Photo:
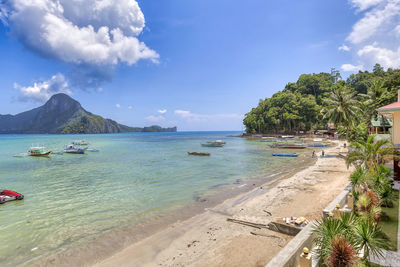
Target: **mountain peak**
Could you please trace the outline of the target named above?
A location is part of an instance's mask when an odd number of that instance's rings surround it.
[[[66,94],[59,93],[51,96],[49,100],[42,106],[16,115],[0,115],[0,133],[113,133],[139,131],[176,131],[176,128],[162,128],[158,126],[139,128],[134,128],[119,124],[116,122],[91,113],[82,108],[80,103]]]

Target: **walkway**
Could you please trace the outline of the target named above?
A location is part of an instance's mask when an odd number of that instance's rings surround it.
[[[400,267],[400,222],[398,226],[398,231],[397,246],[398,250],[396,252],[392,251],[384,251],[383,255],[384,256],[379,258],[377,257],[371,257],[370,261],[377,264],[384,266],[393,267]],[[400,182],[395,181],[393,188],[397,190],[400,190]],[[399,206],[399,222],[400,220],[400,204]]]

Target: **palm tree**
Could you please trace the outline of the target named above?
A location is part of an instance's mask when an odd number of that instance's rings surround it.
[[[370,135],[366,142],[353,142],[350,146],[354,149],[347,156],[346,160],[348,166],[354,163],[358,163],[366,168],[375,170],[379,164],[384,162],[385,158],[390,155],[394,155],[395,151],[392,145],[389,140],[385,139],[377,140],[379,141],[374,142],[375,135]]]
[[[378,78],[369,83],[369,86],[367,90],[367,94],[360,94],[361,98],[365,101],[362,102],[363,109],[363,113],[369,125],[371,124],[371,119],[376,118],[378,114],[376,110],[380,107],[385,105],[390,98],[391,97],[389,93],[385,87],[383,79]],[[384,123],[386,122],[383,116],[382,118]]]
[[[334,247],[333,241],[337,236],[341,236],[345,238],[350,245],[354,244],[354,237],[353,239],[354,227],[358,223],[358,218],[354,214],[350,213],[342,213],[340,219],[328,218],[323,218],[322,220],[315,223],[313,232],[315,236],[313,241],[317,248],[316,252],[322,262],[325,262],[328,258],[332,256],[333,251]]]
[[[358,102],[354,97],[354,93],[350,92],[343,87],[338,87],[333,90],[329,98],[324,100],[327,105],[321,112],[323,114],[323,118],[328,120],[336,125],[340,125],[345,127],[347,132],[349,131],[350,127],[354,125],[357,113],[359,111]]]
[[[364,253],[363,259],[365,263],[371,255],[378,256],[378,257],[383,255],[382,253],[384,249],[388,249],[390,244],[388,239],[382,230],[380,226],[375,224],[369,220],[360,220],[356,225],[354,229],[354,233],[355,243],[357,250],[362,250]]]

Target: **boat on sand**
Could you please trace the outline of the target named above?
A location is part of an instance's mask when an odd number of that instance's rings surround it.
[[[187,151],[188,155],[201,156],[210,156],[210,153],[196,152],[188,152]]]
[[[17,200],[21,200],[25,197],[23,195],[14,191],[8,190],[0,190],[0,204],[2,204],[9,201]]]

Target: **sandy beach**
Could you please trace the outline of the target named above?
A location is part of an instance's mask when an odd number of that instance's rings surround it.
[[[96,264],[97,267],[122,266],[264,266],[292,237],[264,229],[261,231],[251,227],[226,221],[230,218],[265,224],[272,221],[282,221],[282,217],[303,216],[310,220],[320,217],[323,209],[336,195],[346,187],[351,170],[347,169],[344,159],[338,155],[342,148],[342,142],[336,142],[337,146],[325,149],[325,157],[318,157],[315,164],[293,175],[265,185],[259,186],[248,192],[227,200],[213,208],[206,209],[204,212],[184,221],[179,221],[169,226],[165,229],[145,239],[131,245],[107,259]]]

